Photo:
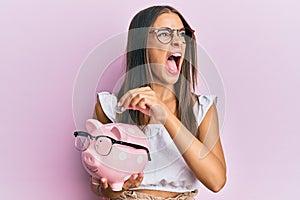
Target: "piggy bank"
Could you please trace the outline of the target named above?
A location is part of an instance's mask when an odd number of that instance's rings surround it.
[[[82,162],[85,169],[91,176],[99,178],[106,178],[109,185],[115,191],[121,191],[124,181],[128,179],[133,173],[142,173],[147,163],[151,160],[149,152],[149,144],[145,135],[137,126],[120,123],[115,123],[103,124],[97,120],[93,119],[88,119],[86,122],[86,126],[87,132],[83,131],[74,131],[75,141],[75,147],[82,152]]]

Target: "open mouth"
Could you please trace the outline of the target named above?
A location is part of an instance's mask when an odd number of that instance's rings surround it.
[[[180,69],[180,63],[182,55],[181,53],[171,53],[168,58],[167,61],[167,68],[169,73],[176,75],[179,73]]]

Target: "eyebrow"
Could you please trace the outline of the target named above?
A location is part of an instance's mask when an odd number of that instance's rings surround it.
[[[178,28],[178,29],[170,27],[150,27],[156,29],[161,29],[165,28],[173,30],[180,30],[186,28],[184,27]]]

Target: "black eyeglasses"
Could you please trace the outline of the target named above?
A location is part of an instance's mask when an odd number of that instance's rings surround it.
[[[128,146],[138,149],[144,149],[147,153],[149,162],[150,161],[151,161],[150,153],[148,149],[148,148],[145,147],[140,145],[116,140],[115,139],[105,135],[102,135],[94,136],[86,132],[80,131],[76,131],[75,133],[74,131],[75,141],[75,146],[79,151],[83,151],[87,150],[90,145],[91,141],[91,140],[95,140],[95,146],[94,146],[97,153],[104,156],[108,155],[111,151],[112,147],[112,145],[117,144]]]
[[[155,33],[156,36],[159,41],[163,44],[167,44],[171,42],[174,36],[174,32],[176,31],[177,32],[177,36],[181,39],[183,40],[181,41],[186,41],[190,39],[191,38],[194,31],[195,30],[193,30],[189,28],[176,29],[172,29],[168,27],[164,27],[156,29],[151,29],[149,33]]]

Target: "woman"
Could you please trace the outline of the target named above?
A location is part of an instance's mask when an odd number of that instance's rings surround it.
[[[192,91],[196,84],[196,43],[193,31],[180,13],[170,6],[152,6],[137,13],[132,20],[129,28],[127,48],[126,76],[122,86],[116,97],[112,94],[103,92],[98,94],[98,101],[95,108],[97,119],[103,123],[118,122],[137,124],[145,133],[149,141],[152,161],[149,162],[143,174],[134,174],[123,184],[123,191],[117,192],[112,191],[105,179],[98,180],[92,177],[91,182],[92,189],[97,195],[115,199],[161,199],[165,198],[176,199],[194,199],[200,182],[212,191],[217,192],[223,187],[226,181],[226,166],[221,143],[219,136],[218,119],[216,108],[214,104],[216,97],[211,95],[196,96]],[[117,104],[112,103],[116,98],[119,100]]]

